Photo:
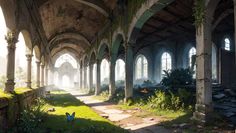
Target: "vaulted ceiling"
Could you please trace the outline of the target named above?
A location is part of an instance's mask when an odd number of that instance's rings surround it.
[[[62,50],[66,48],[71,48],[76,49],[77,53],[81,53],[91,46],[91,43],[96,36],[99,31],[103,29],[104,25],[108,22],[109,15],[116,5],[116,0],[37,0],[37,4],[39,8],[39,11],[44,31],[49,43],[49,50],[58,49],[58,48]],[[65,44],[67,45],[65,48]]]

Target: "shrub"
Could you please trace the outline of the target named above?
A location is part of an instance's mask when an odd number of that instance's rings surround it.
[[[169,88],[173,88],[172,89],[180,86],[189,85],[193,84],[193,79],[192,74],[193,74],[191,70],[189,69],[176,69],[174,70],[168,71],[164,71],[165,75],[164,73],[164,78],[162,79],[161,84]]]
[[[31,133],[38,129],[39,125],[42,121],[44,116],[44,112],[42,108],[43,107],[45,103],[44,100],[40,99],[36,99],[35,105],[31,107],[29,107],[21,112],[20,116],[17,122],[17,128],[18,132],[29,133]]]
[[[109,91],[107,90],[103,90],[105,91],[102,91],[99,95],[104,98],[108,98],[109,96]]]
[[[184,89],[180,89],[179,88],[178,93],[174,93],[169,90],[170,91],[166,91],[160,90],[156,91],[154,95],[148,98],[148,103],[147,101],[148,106],[155,109],[168,110],[178,110],[186,108],[184,107],[189,107],[189,104],[190,106],[192,102],[188,102],[191,98],[191,94],[185,90]]]

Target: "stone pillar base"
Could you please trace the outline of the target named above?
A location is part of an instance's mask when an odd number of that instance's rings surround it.
[[[124,98],[124,102],[126,103],[131,102],[132,103],[133,102],[133,98],[131,97],[127,98]]]
[[[14,92],[14,88],[15,82],[12,80],[7,80],[7,82],[5,84],[5,88],[4,92],[14,93],[12,92]]]
[[[31,83],[33,82],[26,82],[28,88],[31,88]]]
[[[196,104],[195,107],[195,112],[193,114],[193,119],[199,122],[199,124],[204,125],[208,122],[210,122],[212,119],[213,121],[212,116],[213,109],[212,105]]]

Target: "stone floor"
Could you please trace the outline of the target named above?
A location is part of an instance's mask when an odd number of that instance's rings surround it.
[[[82,101],[86,104],[92,108],[103,117],[104,117],[115,123],[123,128],[130,130],[131,133],[170,133],[173,131],[163,128],[165,127],[159,126],[156,125],[160,122],[160,119],[159,119],[155,117],[151,117],[143,118],[135,116],[132,115],[132,111],[136,111],[134,110],[124,111],[113,107],[115,106],[109,103],[100,101],[92,98],[92,96],[84,95],[79,93],[75,91],[70,91],[70,93],[76,97],[78,99]]]

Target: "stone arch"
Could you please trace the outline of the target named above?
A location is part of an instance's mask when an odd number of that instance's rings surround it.
[[[125,42],[125,35],[123,30],[119,27],[113,34],[112,39],[112,50],[110,51],[112,51],[117,47],[119,48],[120,44],[117,46],[116,47],[117,43],[121,41]],[[124,44],[123,42],[123,46],[126,46]]]
[[[38,46],[39,45],[35,45],[33,48],[33,50],[35,53],[35,55],[34,55],[38,61],[39,59],[40,61],[40,50]]]
[[[119,48],[123,46],[124,48],[124,37],[123,33],[115,33],[113,36],[112,46],[111,50],[112,54],[118,54],[118,52]]]
[[[31,36],[27,30],[21,30],[20,33],[22,33],[23,37],[24,37],[26,49],[26,54],[32,54],[32,49],[33,51],[32,47],[33,47],[31,39]]]
[[[52,37],[51,38],[49,42],[49,45],[52,45],[57,42],[61,40],[62,40],[66,39],[71,38],[75,39],[79,41],[82,41],[89,46],[91,46],[91,44],[88,40],[88,39],[84,37],[84,36],[79,33],[71,33],[67,32],[69,33],[63,33],[56,35]]]
[[[52,56],[52,63],[54,67],[57,60],[58,59],[63,55],[66,54],[70,54],[68,55],[72,56],[76,61],[78,65],[78,59],[77,59],[75,54],[73,52],[66,50],[68,49],[63,49],[63,50],[58,52],[53,55]]]
[[[9,30],[13,30],[14,32],[18,32],[14,30],[17,30],[17,15],[16,17],[17,3],[16,5],[15,0],[1,0],[0,3],[0,5],[2,9],[6,24],[6,26],[8,29]]]
[[[95,63],[96,61],[96,56],[95,51],[92,51],[89,57],[89,63],[90,65]]]
[[[157,12],[161,10],[175,0],[148,0],[142,4],[141,8],[139,8],[139,9],[134,16],[129,26],[128,33],[128,41],[131,43],[135,43],[136,41],[137,36],[139,32],[143,26],[146,21],[150,18]]]
[[[104,59],[105,54],[109,54],[109,47],[108,43],[109,44],[107,39],[103,39],[105,40],[102,40],[99,46],[98,50],[97,59],[102,60],[103,57]],[[107,51],[108,53],[106,53]]]
[[[82,64],[86,67],[89,63],[89,59],[88,61],[89,58],[88,55],[85,55],[83,59],[83,63],[85,64]]]
[[[40,59],[42,65],[43,63],[45,66],[45,56],[43,54]]]

